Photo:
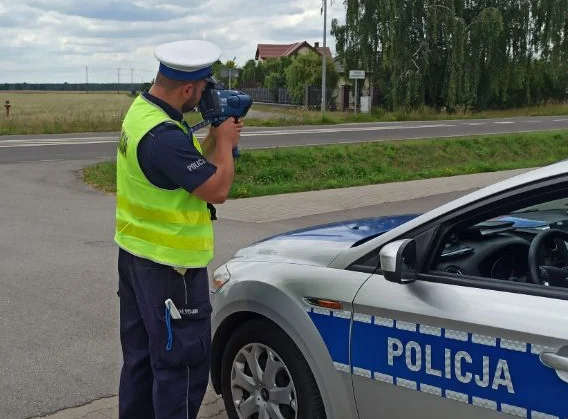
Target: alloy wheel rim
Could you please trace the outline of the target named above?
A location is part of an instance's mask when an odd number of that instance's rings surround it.
[[[231,391],[235,408],[239,419],[298,419],[298,406],[295,387],[290,372],[280,356],[272,349],[265,345],[258,343],[251,343],[240,349],[233,361],[231,372]]]

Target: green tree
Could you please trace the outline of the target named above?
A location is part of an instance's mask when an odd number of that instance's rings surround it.
[[[336,40],[336,49],[345,69],[365,69],[374,83],[379,84],[387,107],[418,107],[424,105],[457,109],[519,106],[566,98],[566,87],[568,83],[568,0],[345,0],[346,12],[345,24],[340,25],[335,18],[332,22],[332,34]]]
[[[298,102],[303,102],[305,91],[305,87],[309,85],[321,86],[322,82],[322,56],[314,52],[297,55],[286,70],[286,86],[291,97]],[[326,60],[326,84],[328,88],[336,88],[339,79],[339,75],[332,60]]]
[[[260,61],[258,64],[255,60],[251,59],[246,62],[241,71],[239,77],[239,81],[240,85],[251,86],[262,85],[264,82],[264,75],[262,67]]]
[[[264,76],[263,87],[269,88],[275,101],[278,99],[278,89],[286,87],[286,69],[292,64],[292,58],[287,56],[286,56],[275,59],[269,59],[258,64]]]

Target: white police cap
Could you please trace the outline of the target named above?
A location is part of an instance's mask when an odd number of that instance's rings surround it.
[[[188,81],[205,79],[213,75],[212,65],[220,58],[221,52],[220,48],[211,42],[200,40],[185,40],[160,45],[155,48],[154,55],[160,63],[159,71],[168,78],[180,81]]]

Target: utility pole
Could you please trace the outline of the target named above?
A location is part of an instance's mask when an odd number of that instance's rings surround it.
[[[321,107],[322,119],[326,108],[326,47],[326,35],[327,29],[326,25],[327,21],[327,0],[322,0],[323,2],[324,25],[323,34],[323,42],[322,65],[322,98]]]
[[[134,77],[134,68],[132,68],[130,69],[131,73],[131,91],[135,90],[134,89],[133,83]]]
[[[86,66],[86,90],[87,94],[89,93],[89,89],[88,84],[89,83],[88,78],[88,66]]]
[[[117,95],[120,91],[120,68],[117,68]]]

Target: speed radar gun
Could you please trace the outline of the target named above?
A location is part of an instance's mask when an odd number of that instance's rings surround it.
[[[212,78],[211,78],[207,84],[198,106],[200,112],[204,120],[192,127],[192,131],[196,131],[210,124],[216,128],[229,118],[234,117],[236,122],[240,118],[246,116],[253,102],[251,97],[243,92],[239,91],[225,89],[223,84]],[[238,148],[233,148],[233,156],[238,158],[239,152]]]

